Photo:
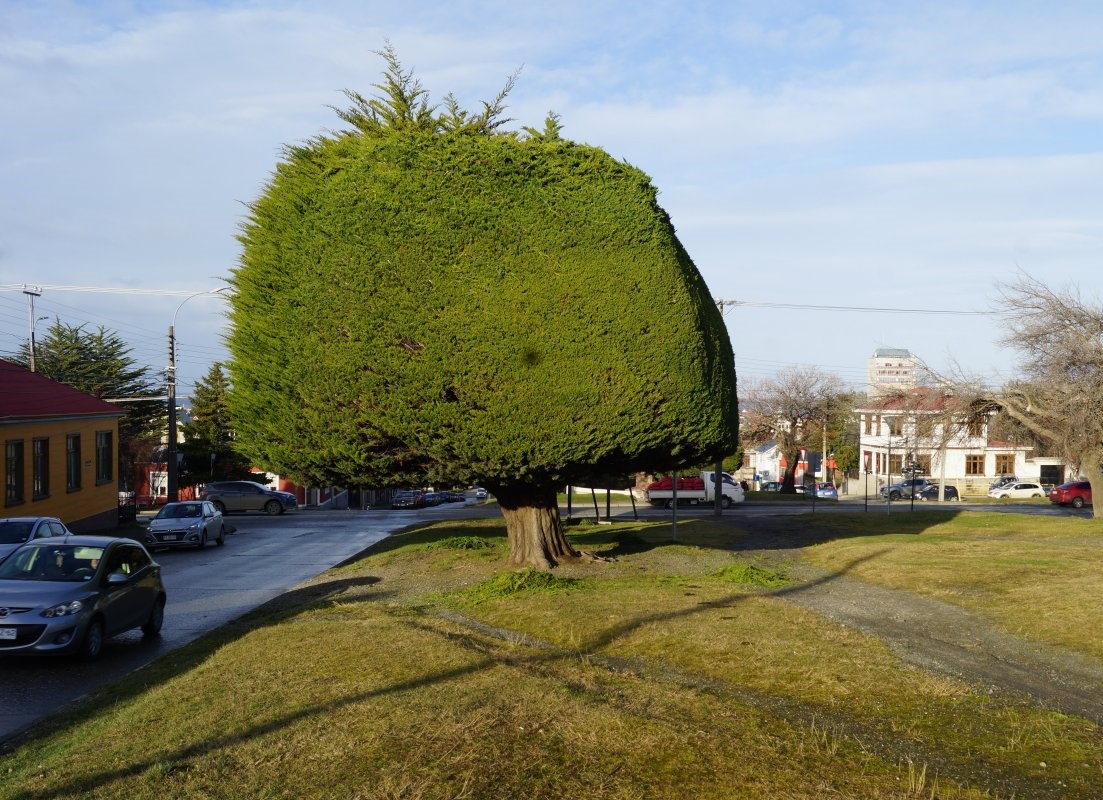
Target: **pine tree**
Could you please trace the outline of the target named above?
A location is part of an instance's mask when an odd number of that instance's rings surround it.
[[[235,437],[230,417],[228,400],[230,385],[221,363],[214,363],[204,378],[195,384],[191,397],[189,419],[180,426],[185,439],[182,448],[186,468],[181,478],[183,484],[198,484],[216,480],[249,478],[251,465],[248,458],[237,451],[234,445]]]

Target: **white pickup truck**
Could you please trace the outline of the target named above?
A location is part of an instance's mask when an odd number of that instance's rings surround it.
[[[678,477],[677,500],[680,505],[695,505],[715,502],[714,479],[715,475],[714,471],[701,471],[699,477]],[[672,477],[663,477],[647,486],[646,495],[648,502],[654,506],[670,508],[674,501],[674,482]],[[742,488],[729,473],[722,473],[722,484],[721,503],[724,508],[744,501],[744,493]]]

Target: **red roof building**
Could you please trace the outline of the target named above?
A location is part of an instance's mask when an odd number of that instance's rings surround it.
[[[0,358],[0,437],[4,450],[0,467],[4,488],[3,516],[56,516],[77,532],[101,531],[118,527],[118,421],[125,411],[105,401]]]

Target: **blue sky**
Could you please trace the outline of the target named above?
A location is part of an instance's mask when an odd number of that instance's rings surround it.
[[[1018,355],[1000,346],[1001,321],[991,313],[1000,285],[1024,273],[1098,302],[1103,245],[1103,6],[1093,2],[821,3],[795,2],[457,2],[68,2],[0,0],[0,355],[16,351],[30,327],[23,284],[43,286],[35,315],[116,330],[142,365],[165,366],[168,322],[175,317],[182,393],[220,357],[221,301],[191,294],[219,286],[239,257],[235,236],[247,203],[259,194],[283,147],[341,124],[330,106],[343,106],[346,87],[370,95],[384,65],[375,52],[389,40],[435,101],[452,91],[466,108],[477,108],[521,68],[508,108],[510,127],[541,126],[549,109],[561,114],[565,137],[601,147],[650,174],[683,242],[717,298],[745,303],[725,311],[741,381],[764,380],[787,366],[816,366],[861,387],[867,359],[877,347],[905,347],[941,370],[952,362],[996,381],[1015,375]],[[955,311],[959,314],[895,313],[868,309]]]

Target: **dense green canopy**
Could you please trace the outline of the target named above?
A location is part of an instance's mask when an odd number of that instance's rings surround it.
[[[581,482],[595,474],[664,469],[730,453],[736,447],[737,405],[732,350],[720,312],[676,235],[647,176],[598,149],[562,140],[551,125],[552,135],[521,136],[461,130],[378,129],[328,135],[289,149],[243,227],[241,263],[232,276],[231,348],[232,407],[239,444],[259,465],[310,482],[393,486],[416,477],[501,487]]]

